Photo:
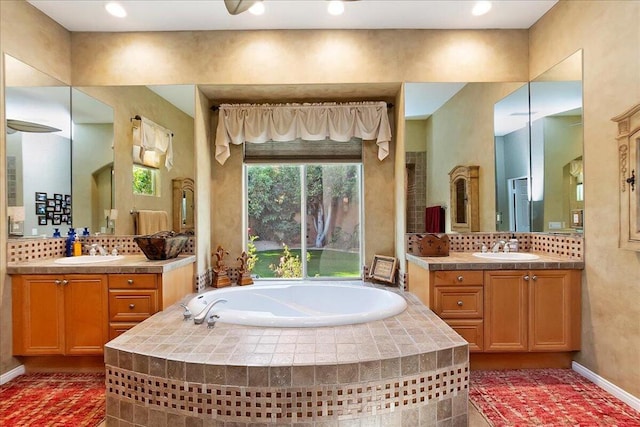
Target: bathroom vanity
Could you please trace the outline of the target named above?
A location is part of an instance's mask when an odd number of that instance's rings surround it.
[[[6,268],[12,277],[13,330],[13,354],[22,356],[79,355],[90,356],[103,354],[104,344],[159,311],[167,307],[193,291],[194,264],[195,258],[192,254],[164,261],[150,261],[141,255],[127,255],[121,259],[103,263],[76,265],[62,265],[55,263],[54,259],[11,265]]]
[[[413,293],[468,342],[476,362],[483,361],[492,364],[515,361],[516,365],[527,363],[531,365],[565,363],[570,352],[580,350],[581,294],[581,270],[585,267],[581,261],[540,254],[538,260],[512,261],[481,259],[469,252],[451,253],[449,257],[420,257],[408,254],[408,291]]]

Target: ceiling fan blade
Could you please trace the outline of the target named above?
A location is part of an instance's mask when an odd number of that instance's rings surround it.
[[[16,131],[26,132],[33,133],[43,133],[58,132],[62,130],[49,126],[36,123],[18,120],[11,119],[7,119],[6,124],[7,128]]]
[[[225,7],[231,15],[237,15],[249,9],[254,4],[259,0],[224,0]]]

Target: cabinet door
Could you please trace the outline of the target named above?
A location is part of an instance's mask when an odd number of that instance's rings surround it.
[[[66,354],[73,355],[96,355],[103,354],[103,346],[108,340],[108,317],[107,282],[106,275],[69,275],[64,277],[67,281],[65,287]]]
[[[580,350],[580,308],[581,304],[580,285],[580,272],[575,270],[539,270],[530,272],[529,279],[529,350],[534,351],[559,351]]]
[[[484,351],[494,352],[527,351],[527,308],[528,304],[527,283],[524,279],[527,271],[485,271],[484,304],[484,316],[485,340]]]
[[[13,355],[55,355],[64,353],[64,289],[61,278],[50,275],[24,275],[12,277],[13,331]]]

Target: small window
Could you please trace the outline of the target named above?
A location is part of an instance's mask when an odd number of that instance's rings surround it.
[[[133,194],[157,196],[159,192],[157,183],[158,181],[158,170],[144,166],[138,165],[133,165]]]

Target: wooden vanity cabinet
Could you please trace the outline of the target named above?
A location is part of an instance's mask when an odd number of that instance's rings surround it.
[[[483,312],[484,308],[483,301],[483,271],[434,271],[433,276],[433,288],[431,306],[434,312],[469,343],[469,350],[473,352],[483,351],[483,340],[484,331]]]
[[[107,276],[100,274],[71,274],[69,275],[16,275],[12,277],[13,331],[13,355],[103,355],[103,346],[108,340]]]
[[[541,351],[571,351],[580,349],[581,287],[579,270],[515,270],[511,271],[486,271],[484,280],[485,300],[485,352]]]
[[[188,294],[193,292],[193,264],[189,264],[160,274],[144,273],[130,274],[126,273],[118,274],[108,274],[109,314],[108,322],[109,328],[109,340],[113,339],[130,329],[147,318],[173,304]]]

